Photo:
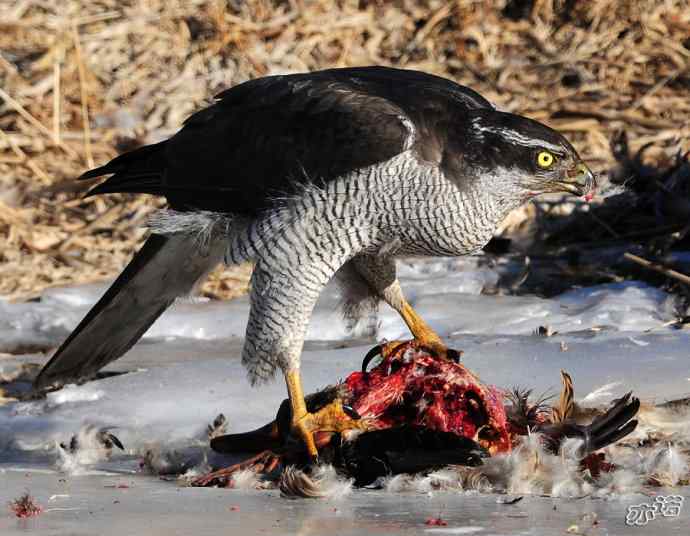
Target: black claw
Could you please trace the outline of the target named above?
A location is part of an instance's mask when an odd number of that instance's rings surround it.
[[[435,349],[430,346],[427,345],[416,339],[415,338],[415,342],[417,346],[417,349],[424,351],[434,356],[438,355]]]
[[[348,405],[342,405],[343,412],[352,419],[355,420],[360,420],[361,416],[355,409]]]
[[[381,355],[382,351],[382,345],[379,344],[372,348],[365,356],[362,363],[362,373],[366,374],[368,365],[374,358]]]
[[[463,352],[454,349],[446,348],[445,354],[448,359],[458,364],[460,363],[460,359]],[[438,350],[429,346],[421,345],[420,347],[433,356],[437,358],[441,358],[440,357]]]
[[[454,350],[456,349],[452,349],[448,348],[446,353],[447,357],[457,364],[459,364],[461,359],[462,351]]]

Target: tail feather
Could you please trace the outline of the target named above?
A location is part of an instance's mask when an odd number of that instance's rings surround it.
[[[578,438],[583,440],[582,451],[583,455],[593,452],[616,442],[631,433],[637,427],[638,421],[633,419],[639,410],[640,402],[638,398],[632,397],[632,393],[627,393],[603,414],[597,417],[588,425],[577,424],[573,419],[539,425],[534,428],[535,431],[543,434],[546,447],[553,452],[558,452],[563,441],[567,438]]]
[[[196,235],[191,233],[165,236],[154,234],[150,236],[144,245],[104,295],[69,336],[41,371],[35,381],[35,388],[40,389],[72,382],[82,381],[92,376],[100,369],[120,357],[132,347],[155,321],[178,297],[189,293],[200,278],[204,276],[222,259],[225,244],[221,237],[216,238],[207,251],[200,250]]]
[[[145,193],[155,195],[165,195],[165,191],[162,187],[160,175],[154,174],[139,174],[135,175],[129,174],[118,174],[114,175],[109,179],[90,190],[85,197],[90,197],[94,195],[113,193]]]
[[[162,179],[167,164],[164,149],[167,142],[163,141],[156,144],[148,145],[120,155],[104,165],[88,171],[80,176],[79,180],[95,178],[112,173],[112,176],[102,183],[89,191],[88,196],[107,193],[145,193],[157,195],[164,194]]]

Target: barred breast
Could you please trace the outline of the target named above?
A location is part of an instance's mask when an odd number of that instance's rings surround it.
[[[297,368],[302,345],[311,313],[320,293],[339,268],[354,256],[362,253],[435,255],[454,256],[475,251],[487,242],[508,207],[495,202],[491,189],[474,180],[478,187],[460,189],[431,164],[422,164],[408,151],[382,164],[359,170],[325,185],[310,185],[293,195],[276,203],[275,208],[231,236],[227,257],[232,263],[251,258],[255,263],[251,284],[251,307],[242,359],[253,383],[270,378],[278,367],[287,370]]]
[[[486,244],[499,224],[511,210],[521,204],[519,196],[500,191],[501,179],[494,183],[495,175],[488,175],[479,180],[468,180],[469,187],[462,189],[452,182],[434,165],[418,161],[412,151],[407,151],[384,163],[359,170],[324,186],[312,185],[293,195],[276,203],[276,208],[231,237],[228,253],[230,262],[261,258],[272,259],[270,263],[294,265],[306,258],[319,258],[328,268],[362,251],[374,252],[392,242],[399,243],[398,254],[457,256],[474,252]]]
[[[462,187],[447,178],[436,165],[419,161],[409,151],[371,172],[372,191],[381,193],[384,201],[377,204],[380,209],[375,215],[378,241],[388,244],[395,241],[399,244],[397,255],[458,256],[471,253],[480,249],[490,240],[496,228],[509,212],[523,202],[518,192],[505,191],[514,182],[506,180],[512,171],[499,169],[494,173],[478,177],[468,177]]]

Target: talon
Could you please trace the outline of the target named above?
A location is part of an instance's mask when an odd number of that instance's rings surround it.
[[[418,341],[419,347],[424,349],[438,359],[451,361],[459,364],[463,351],[452,349],[447,347],[441,342],[432,340],[430,341],[422,341]]]
[[[379,344],[374,347],[368,351],[363,360],[362,365],[362,373],[367,374],[367,368],[370,362],[376,357],[382,355],[383,349],[383,345]]]
[[[462,356],[464,352],[449,348],[446,352],[446,356],[451,360],[456,363],[459,364],[461,360],[461,356]]]
[[[352,419],[355,420],[359,420],[361,419],[361,415],[352,407],[348,405],[342,405],[343,412]]]
[[[311,460],[318,462],[318,455],[317,440],[328,440],[328,432],[340,433],[353,429],[366,429],[368,425],[352,408],[343,405],[341,400],[336,399],[314,412],[309,412],[306,405],[298,371],[290,371],[286,375],[291,410],[290,429],[291,435],[301,438]]]
[[[300,418],[293,422],[292,428],[293,434],[301,437],[307,447],[310,458],[314,463],[318,463],[318,457],[317,440],[324,434],[328,436],[327,432],[340,433],[354,429],[366,429],[367,425],[356,410],[347,405],[343,405],[340,400],[336,400],[313,413],[306,413]],[[323,446],[324,442],[319,439],[318,443]],[[322,439],[330,440],[329,436]]]
[[[379,356],[386,360],[391,354],[396,353],[400,347],[411,342],[412,341],[390,341],[385,343],[379,344],[369,350],[365,356],[362,363],[362,373],[367,374],[367,368],[369,364],[375,357]]]

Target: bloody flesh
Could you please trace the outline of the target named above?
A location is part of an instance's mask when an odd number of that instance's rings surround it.
[[[339,385],[330,387],[306,397],[308,411],[315,412],[338,399],[342,406],[342,419],[363,419],[355,429],[346,430],[340,434],[326,430],[315,430],[314,435],[321,457],[354,479],[356,485],[367,485],[378,477],[390,474],[414,473],[446,465],[480,466],[487,450],[490,455],[509,452],[513,443],[518,444],[521,437],[531,432],[539,433],[546,451],[558,454],[562,440],[569,438],[582,439],[581,447],[572,455],[581,456],[581,467],[594,475],[616,469],[597,450],[623,438],[635,429],[639,400],[628,393],[613,403],[611,407],[598,415],[588,424],[579,424],[569,412],[574,394],[571,382],[565,383],[558,408],[549,408],[542,400],[532,403],[529,399],[530,391],[507,392],[481,382],[479,378],[458,362],[436,357],[417,341],[409,341],[393,347],[387,345],[381,362],[370,371],[353,372]],[[290,439],[290,403],[286,400],[282,404],[274,421],[252,432],[215,437],[210,444],[215,451],[226,453],[253,452],[257,454],[242,462],[200,477],[191,484],[196,486],[229,485],[235,472],[250,468],[260,473],[272,473],[290,465],[304,466],[310,463],[303,446]],[[365,356],[363,367],[382,348],[378,347]]]
[[[492,453],[507,452],[512,447],[508,431],[503,392],[496,387],[483,384],[477,377],[461,364],[436,358],[411,341],[400,345],[386,356],[378,365],[368,372],[353,372],[344,382],[348,404],[353,408],[375,428],[390,428],[403,425],[421,426],[431,430],[454,433],[460,436],[473,439]]]

